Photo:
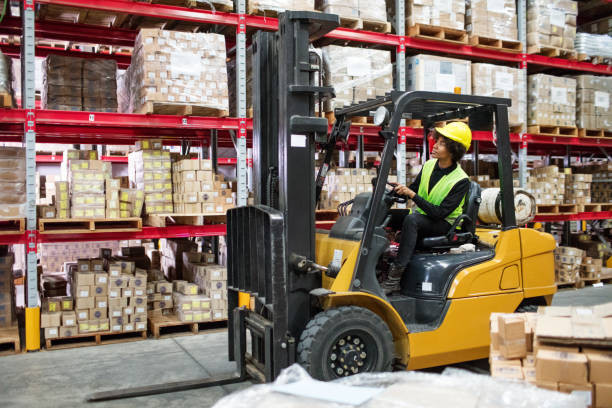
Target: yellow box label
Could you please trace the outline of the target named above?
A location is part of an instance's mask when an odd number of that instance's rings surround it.
[[[189,303],[183,303],[181,309],[184,310],[191,310],[191,304]]]

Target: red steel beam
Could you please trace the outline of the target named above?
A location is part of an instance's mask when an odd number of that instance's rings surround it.
[[[612,211],[602,211],[600,212],[585,212],[574,214],[564,214],[536,215],[534,222],[551,222],[574,221],[595,220],[612,219]]]
[[[612,75],[612,65],[597,64],[593,64],[589,62],[570,61],[565,59],[548,57],[534,54],[525,54],[525,61],[529,64],[544,66],[548,67],[589,72],[601,74]]]
[[[131,60],[131,55],[115,53],[113,54],[98,53],[94,53],[76,50],[67,50],[60,48],[41,46],[37,45],[35,48],[35,55],[38,57],[45,57],[50,54],[53,54],[66,56],[86,58],[95,58],[112,59],[117,61],[117,66],[121,69],[126,69],[129,67]],[[0,49],[4,54],[13,58],[20,58],[20,46],[16,45],[0,44]]]
[[[138,31],[125,29],[104,27],[92,25],[63,23],[64,22],[42,21],[36,21],[35,28],[35,38],[52,39],[62,41],[80,42],[98,44],[133,47]],[[21,35],[21,19],[16,17],[5,17],[0,26],[0,34],[15,35]]]

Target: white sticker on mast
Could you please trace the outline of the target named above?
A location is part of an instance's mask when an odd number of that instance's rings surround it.
[[[236,75],[236,79],[238,118],[246,118],[247,103],[246,88],[246,21],[245,17],[246,7],[246,0],[239,0],[236,2],[238,17],[238,21],[236,41],[236,67],[237,71]],[[237,180],[238,184],[237,199],[237,206],[243,206],[247,205],[248,192],[247,181],[247,155],[246,132],[246,122],[241,122],[238,132],[237,143]]]

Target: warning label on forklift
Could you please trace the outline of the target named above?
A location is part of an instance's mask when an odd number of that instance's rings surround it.
[[[342,264],[343,251],[339,249],[335,249],[334,252],[333,258],[331,264],[332,266],[340,268]]]
[[[422,282],[422,291],[424,292],[428,292],[432,291],[432,282]]]

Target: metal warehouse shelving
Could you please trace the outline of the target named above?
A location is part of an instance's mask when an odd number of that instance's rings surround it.
[[[24,0],[20,18],[6,17],[0,26],[0,34],[22,35],[20,45],[0,43],[0,49],[8,55],[21,58],[23,66],[22,87],[23,109],[0,109],[0,141],[25,141],[27,160],[27,198],[29,202],[26,233],[0,236],[0,243],[25,244],[27,256],[27,309],[36,309],[38,305],[36,266],[36,243],[116,239],[135,239],[225,235],[225,226],[221,224],[198,226],[145,227],[139,232],[75,234],[42,234],[37,231],[35,202],[36,162],[55,163],[58,156],[46,157],[36,156],[35,143],[132,144],[137,140],[150,137],[162,138],[172,145],[188,139],[194,145],[236,147],[237,159],[219,159],[218,164],[232,164],[237,166],[238,192],[237,205],[247,204],[247,147],[251,142],[252,119],[246,118],[246,39],[255,30],[278,30],[278,19],[246,14],[246,0],[235,0],[235,13],[211,11],[123,0]],[[43,4],[81,8],[170,20],[179,20],[208,25],[226,26],[224,32],[235,29],[236,79],[238,118],[229,118],[55,111],[36,109],[34,81],[35,57],[55,53],[82,57],[113,58],[124,68],[128,66],[131,58],[129,54],[103,52],[95,53],[35,45],[36,37],[65,41],[96,43],[121,47],[132,47],[138,31],[128,29],[45,21],[35,22],[36,4]],[[395,52],[396,90],[405,90],[405,55],[427,52],[457,56],[480,61],[497,62],[522,68],[525,76],[529,67],[608,75],[612,75],[612,67],[522,53],[511,53],[407,37],[405,33],[405,0],[395,0],[395,35],[340,28],[327,34],[317,45],[333,44],[379,48]],[[612,151],[612,139],[557,138],[530,134],[513,134],[510,139],[518,148],[520,175],[524,183],[527,150],[549,152],[552,144],[560,142],[563,149],[570,145],[575,152]],[[396,155],[398,182],[406,183],[406,149],[421,150],[422,130],[402,126]],[[377,127],[352,125],[347,147],[377,150],[382,146]],[[491,132],[474,132],[475,150],[485,152],[494,141]],[[526,43],[526,0],[518,0],[519,39]],[[39,318],[37,313],[26,313],[28,319]],[[110,157],[104,160],[115,161],[125,160]]]

